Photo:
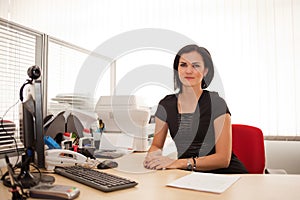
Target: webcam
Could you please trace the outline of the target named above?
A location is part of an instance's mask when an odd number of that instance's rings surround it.
[[[20,95],[20,99],[23,103],[23,91],[24,87],[28,84],[32,84],[33,80],[34,80],[38,79],[41,75],[41,72],[40,67],[39,67],[35,65],[30,67],[29,67],[27,71],[27,75],[31,78],[31,80],[27,79],[25,83],[21,86],[19,94]]]
[[[29,69],[28,67],[27,73],[30,78],[34,80],[38,79],[40,77],[41,73],[40,67],[39,67],[35,65],[33,67],[32,65]]]

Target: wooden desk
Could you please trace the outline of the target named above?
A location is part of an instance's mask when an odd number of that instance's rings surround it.
[[[138,182],[139,183],[136,187],[109,193],[105,193],[68,179],[55,174],[56,184],[71,185],[79,188],[81,193],[77,199],[88,200],[123,200],[127,199],[136,200],[159,200],[163,199],[180,200],[186,199],[187,200],[201,199],[210,200],[228,200],[259,200],[261,199],[266,200],[270,199],[271,200],[277,199],[298,200],[300,199],[300,175],[253,175],[249,174],[245,175],[239,175],[242,177],[222,194],[218,194],[203,192],[167,187],[166,184],[172,181],[190,173],[190,172],[182,170],[169,170],[155,171],[143,173],[124,172],[116,169],[109,169],[106,172],[129,178]],[[8,191],[8,189],[1,184],[0,189],[1,200],[4,199],[11,199],[11,195]],[[134,163],[132,159],[126,163]],[[140,160],[134,158],[134,160],[139,162]]]

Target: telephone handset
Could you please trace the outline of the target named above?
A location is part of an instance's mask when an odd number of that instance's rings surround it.
[[[57,166],[69,166],[79,164],[83,164],[87,162],[87,157],[81,154],[70,150],[64,149],[50,149],[45,151],[45,163],[47,170],[52,170]]]

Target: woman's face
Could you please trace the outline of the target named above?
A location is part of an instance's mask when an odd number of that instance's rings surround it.
[[[179,60],[178,71],[179,78],[184,87],[201,87],[201,83],[203,79],[203,77],[207,74],[208,70],[209,69],[205,68],[204,62],[202,57],[198,52],[194,51],[191,52],[182,54]]]

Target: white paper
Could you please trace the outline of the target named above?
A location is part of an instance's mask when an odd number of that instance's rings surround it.
[[[125,149],[129,150],[133,148],[133,140],[134,138],[127,135],[128,134],[120,133],[102,133],[102,135],[100,143],[100,150],[116,150],[122,148],[120,149]]]
[[[134,137],[132,137],[126,134],[121,134],[118,138],[116,144],[117,147],[119,147],[127,149],[133,149],[133,145]]]
[[[99,149],[102,150],[115,150],[118,148],[112,143],[116,143],[115,142],[111,140],[112,139],[108,137],[110,136],[104,133],[103,132],[101,138],[100,142],[100,146]]]
[[[181,188],[195,190],[208,192],[217,193],[221,193],[223,192],[227,189],[240,178],[240,176],[234,175],[226,175],[216,174],[206,173],[194,172],[190,174],[176,180],[166,185],[168,186]]]

